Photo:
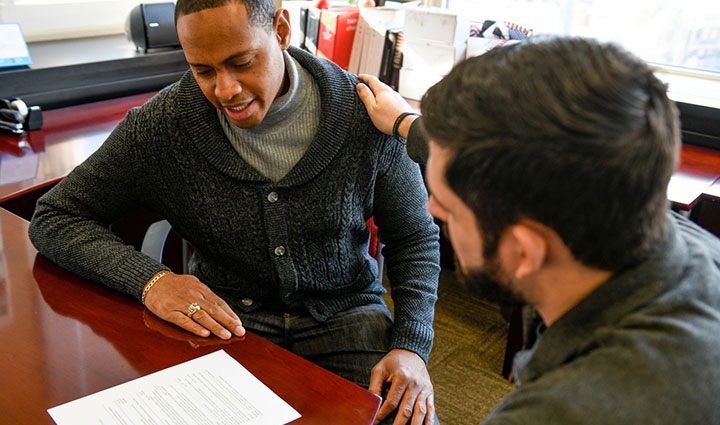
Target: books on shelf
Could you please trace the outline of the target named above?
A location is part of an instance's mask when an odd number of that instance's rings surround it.
[[[305,41],[307,24],[308,8],[301,8],[299,12],[299,32],[300,30],[299,47],[302,49],[306,49],[306,45]]]
[[[385,33],[385,43],[383,47],[382,61],[380,63],[380,72],[378,75],[378,79],[391,87],[396,88],[397,84],[393,87],[392,81],[395,70],[393,66],[397,49],[398,39],[399,37],[402,41],[402,28],[389,28]]]
[[[349,61],[348,71],[355,74],[359,74],[360,64],[363,58],[365,49],[365,35],[367,25],[361,15],[359,16],[354,37],[353,44]]]
[[[350,61],[350,57],[358,20],[359,11],[356,6],[351,8],[329,9],[324,9],[321,11],[316,56],[326,58],[334,62],[343,69],[347,70]]]
[[[313,7],[316,2],[312,1],[296,0],[291,1],[284,1],[281,7],[288,11],[290,25],[291,27],[291,45],[304,49],[305,49],[305,39],[306,33],[307,15],[309,8]]]
[[[313,8],[307,8],[307,14],[305,32],[305,49],[314,55],[317,53],[318,32],[319,33],[321,9]]]
[[[342,68],[356,74],[369,74],[375,76],[408,98],[419,99],[429,87],[449,72],[456,63],[465,58],[470,32],[470,23],[468,18],[441,8],[409,7],[396,5],[384,7],[338,7],[322,10],[310,7],[300,17],[301,26],[305,24],[304,33],[305,48],[315,55],[332,60]]]
[[[397,89],[399,70],[402,65],[402,54],[400,50],[405,9],[399,6],[387,7],[333,7],[323,10],[304,5],[297,8],[295,21],[298,25],[299,39],[296,45],[319,57],[330,59],[344,69],[356,74],[364,73],[373,75]]]
[[[389,84],[394,90],[399,91],[399,76],[404,62],[403,57],[404,34],[401,30],[400,32],[398,32],[394,48],[394,53],[393,58],[391,75],[389,77]]]
[[[391,7],[376,7],[372,8],[361,8],[348,68],[350,72],[357,74],[364,73],[378,77],[380,74],[387,30],[391,28],[401,28],[404,20],[404,9]]]

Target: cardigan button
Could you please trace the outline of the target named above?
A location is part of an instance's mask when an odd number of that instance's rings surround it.
[[[250,298],[243,298],[241,301],[244,306],[248,306],[248,307],[252,305],[253,304],[253,300]]]
[[[278,201],[279,197],[277,193],[277,192],[272,191],[274,192],[270,192],[267,196],[267,200],[271,203],[274,203]]]
[[[274,249],[274,254],[277,256],[282,256],[285,254],[286,250],[283,246],[279,246]]]

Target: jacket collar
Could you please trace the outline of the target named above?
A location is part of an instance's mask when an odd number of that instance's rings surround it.
[[[514,359],[513,372],[519,384],[529,382],[588,352],[597,346],[603,329],[615,326],[629,315],[647,305],[667,291],[681,279],[682,264],[686,264],[688,257],[686,242],[681,238],[676,218],[669,212],[667,238],[649,259],[637,265],[617,273],[547,328],[542,323],[537,330],[539,334],[533,347],[519,352]]]
[[[355,93],[355,84],[349,75],[331,62],[319,59],[306,52],[291,46],[288,51],[314,78],[319,87],[321,99],[321,116],[316,136],[303,157],[287,175],[277,183],[278,187],[294,186],[306,183],[318,174],[331,162],[348,138],[350,126],[357,117],[355,116],[358,99]],[[220,171],[238,180],[261,182],[269,182],[269,180],[244,161],[233,148],[223,131],[216,115],[216,109],[205,97],[189,70],[180,80],[177,87],[178,93],[177,116],[190,140],[205,158]]]

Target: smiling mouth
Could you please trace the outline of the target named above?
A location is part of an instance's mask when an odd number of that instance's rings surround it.
[[[223,105],[224,108],[230,111],[235,112],[241,112],[245,110],[252,103],[250,100],[249,102],[239,105],[232,106],[230,105]]]

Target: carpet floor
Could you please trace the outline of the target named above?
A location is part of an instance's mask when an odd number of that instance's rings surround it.
[[[428,368],[434,386],[436,406],[438,417],[442,425],[478,425],[487,415],[501,398],[511,391],[513,387],[501,374],[507,338],[508,322],[503,318],[497,305],[491,303],[470,295],[457,279],[454,271],[444,269],[441,273],[440,277],[434,324],[435,334],[433,349],[430,356]],[[391,297],[386,297],[388,304],[392,308]]]

